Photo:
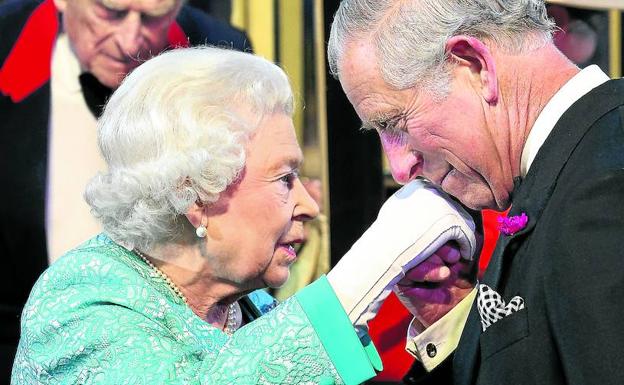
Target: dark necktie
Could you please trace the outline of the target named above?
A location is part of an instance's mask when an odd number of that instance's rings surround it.
[[[522,182],[522,177],[520,176],[518,176],[513,178],[513,190],[511,194],[511,199],[513,199],[515,197],[516,193]]]
[[[91,73],[84,73],[79,76],[80,82],[84,99],[91,113],[98,119],[101,115],[105,105],[113,90],[103,85]]]

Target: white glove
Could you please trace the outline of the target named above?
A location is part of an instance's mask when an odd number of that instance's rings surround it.
[[[376,220],[327,275],[329,281],[352,323],[358,329],[367,329],[367,322],[375,316],[381,304],[390,292],[393,286],[404,277],[405,273],[424,260],[449,241],[457,241],[463,258],[471,260],[476,248],[473,220],[460,205],[451,200],[447,195],[428,182],[421,180],[414,180],[392,195],[383,205]]]

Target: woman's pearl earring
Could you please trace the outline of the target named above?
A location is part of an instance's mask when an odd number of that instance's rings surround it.
[[[197,237],[201,238],[205,238],[207,234],[207,229],[204,225],[200,225],[200,226],[196,228],[196,233]]]

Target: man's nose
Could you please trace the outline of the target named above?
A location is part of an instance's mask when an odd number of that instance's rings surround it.
[[[400,144],[396,143],[391,143],[382,139],[382,145],[390,167],[393,178],[397,183],[404,184],[410,181],[420,173],[419,165],[422,161],[422,157],[418,154],[410,150],[409,146],[405,143]]]
[[[116,35],[116,39],[122,54],[130,58],[139,59],[137,56],[140,52],[143,41],[143,37],[141,33],[142,27],[142,16],[140,12],[132,11],[126,15],[123,21],[119,24],[119,28]]]

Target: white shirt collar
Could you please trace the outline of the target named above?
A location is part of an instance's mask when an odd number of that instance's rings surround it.
[[[569,109],[571,105],[593,89],[609,80],[609,77],[596,65],[591,65],[581,71],[568,81],[564,85],[551,99],[546,105],[536,120],[528,136],[524,146],[521,158],[521,176],[525,177],[539,150],[554,127],[565,111]]]
[[[69,92],[75,94],[82,93],[82,88],[78,78],[82,72],[78,58],[73,51],[67,34],[61,32],[58,37],[53,51],[51,75],[57,83],[58,86],[62,87],[65,92]]]

